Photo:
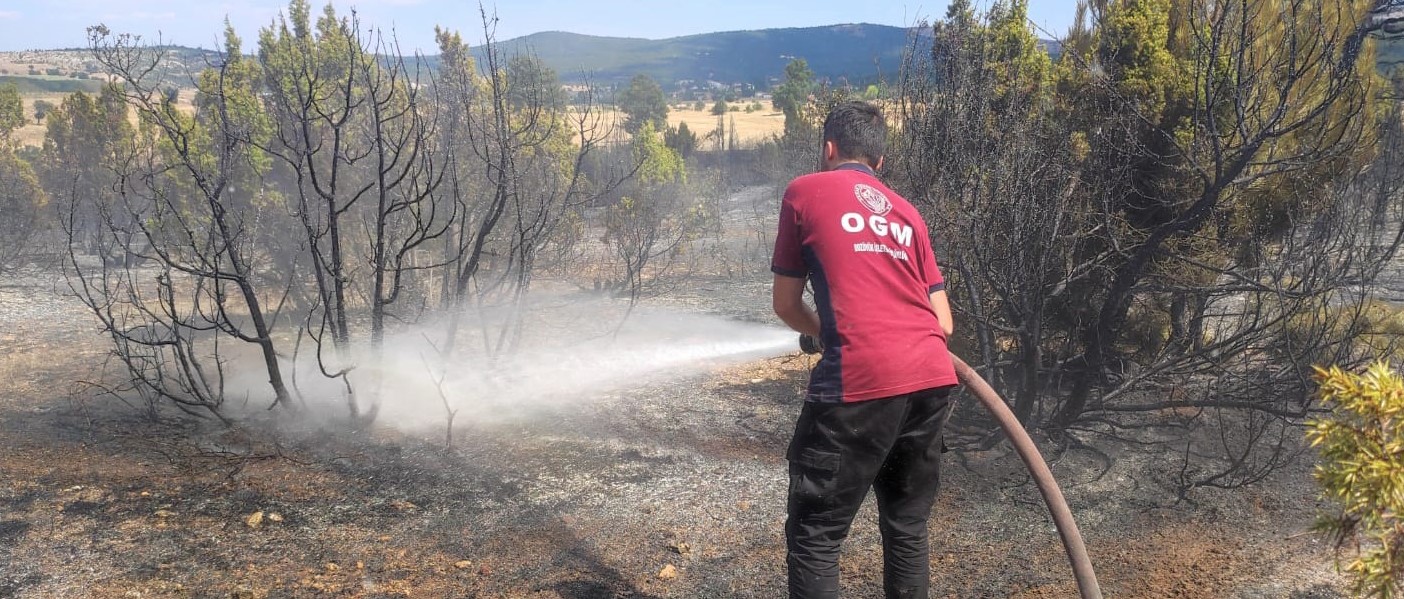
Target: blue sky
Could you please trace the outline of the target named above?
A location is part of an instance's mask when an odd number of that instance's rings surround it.
[[[499,17],[497,36],[501,40],[541,31],[558,30],[595,35],[662,38],[706,32],[864,22],[891,25],[909,25],[944,14],[947,0],[933,0],[925,4],[891,0],[861,3],[854,0],[812,0],[807,2],[767,0],[685,0],[681,2],[651,2],[640,0],[502,0],[486,6]],[[287,4],[286,0],[0,0],[0,51],[84,46],[86,26],[102,22],[115,32],[137,33],[150,42],[159,34],[167,43],[214,48],[227,15],[250,49],[259,29],[269,23]],[[404,49],[433,50],[432,28],[437,24],[461,31],[475,45],[482,37],[478,3],[468,0],[343,0],[333,3],[344,14],[354,7],[365,22],[383,29],[394,28]],[[1076,0],[1031,0],[1030,17],[1036,23],[1059,37],[1070,23]],[[315,11],[320,11],[326,0],[311,0]]]

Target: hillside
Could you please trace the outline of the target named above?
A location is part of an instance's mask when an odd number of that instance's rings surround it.
[[[34,51],[0,52],[0,84],[14,84],[24,94],[53,93],[70,93],[75,91],[96,92],[105,78],[102,66],[87,49],[55,49]],[[193,87],[193,74],[219,61],[219,53],[209,50],[179,46],[159,46],[152,49],[152,57],[159,55],[162,61],[150,74],[165,86],[179,88]]]
[[[764,90],[769,79],[782,76],[785,65],[795,57],[806,59],[818,78],[861,82],[895,74],[914,30],[881,25],[859,24],[818,27],[721,32],[657,40],[592,36],[561,32],[544,32],[504,41],[499,45],[507,56],[530,51],[539,57],[568,83],[579,82],[588,77],[593,81],[606,84],[623,82],[641,72],[667,84],[681,80],[750,83]],[[97,73],[97,66],[86,50],[52,50],[0,53],[0,75],[24,76],[32,64],[41,74],[48,68],[58,68],[66,75],[76,72]],[[189,86],[188,68],[197,70],[216,56],[211,51],[192,48],[166,47],[162,75],[169,85]],[[480,65],[484,60],[482,47],[475,49]],[[427,57],[431,67],[437,63],[436,57]]]
[[[724,32],[656,40],[600,37],[560,32],[539,33],[502,42],[501,46],[508,55],[529,50],[558,72],[565,81],[579,81],[587,74],[595,81],[605,83],[624,81],[641,72],[667,84],[681,80],[750,83],[765,89],[768,79],[781,77],[785,66],[792,58],[804,58],[820,79],[863,81],[896,74],[903,52],[916,32],[906,28],[866,24]],[[482,48],[476,50],[481,61]]]

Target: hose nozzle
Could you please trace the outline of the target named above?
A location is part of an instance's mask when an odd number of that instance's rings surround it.
[[[799,346],[802,352],[806,354],[817,354],[823,352],[824,347],[819,338],[802,333],[799,337]]]

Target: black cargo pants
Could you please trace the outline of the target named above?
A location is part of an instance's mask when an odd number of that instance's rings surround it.
[[[837,598],[839,594],[839,554],[853,519],[871,486],[875,492],[884,552],[884,586],[887,599],[926,599],[929,591],[929,555],[927,523],[939,486],[942,430],[951,410],[950,386],[882,399],[846,404],[805,403],[788,452],[790,480],[786,529],[788,557],[789,591],[791,599]]]

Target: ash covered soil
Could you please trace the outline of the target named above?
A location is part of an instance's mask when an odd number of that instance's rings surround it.
[[[798,409],[808,361],[797,355],[707,366],[690,373],[654,376],[494,418],[461,420],[452,449],[445,449],[441,430],[349,432],[336,424],[278,426],[278,414],[253,415],[239,431],[150,418],[78,380],[99,381],[106,348],[81,306],[54,293],[62,282],[32,275],[0,281],[0,515],[0,597],[307,597],[774,598],[784,596],[784,453]],[[1171,486],[1178,457],[1128,445],[1106,449],[1117,458],[1108,471],[1095,456],[1077,451],[1059,452],[1052,466],[1078,518],[1107,597],[1182,598],[1320,598],[1341,596],[1329,546],[1307,531],[1317,503],[1307,464],[1298,464],[1247,490],[1199,489],[1177,504]],[[1069,569],[1045,509],[1016,457],[1002,444],[990,450],[948,453],[942,492],[932,520],[933,597],[1076,597]],[[846,597],[881,597],[881,554],[871,501],[856,521],[842,564]],[[715,304],[704,300],[724,288],[731,297],[765,298],[766,280],[699,282],[667,301],[673,307],[757,320],[765,318],[765,302]],[[979,410],[972,398],[964,398],[959,411]]]

